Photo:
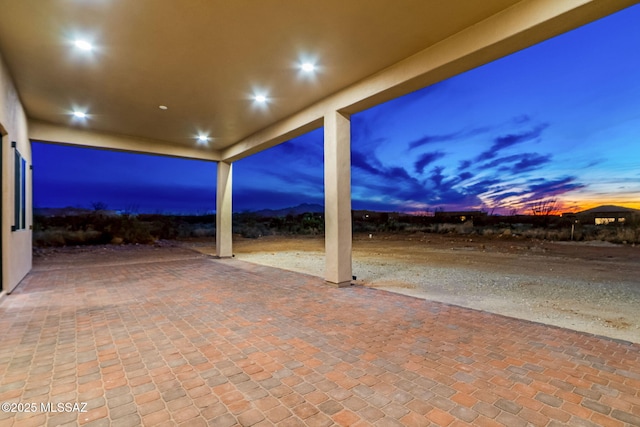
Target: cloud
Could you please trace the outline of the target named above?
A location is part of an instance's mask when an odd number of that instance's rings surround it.
[[[324,189],[324,182],[322,170],[308,169],[290,170],[280,170],[272,170],[269,175],[278,179],[280,183],[280,186],[292,189],[292,191],[302,191],[323,193]],[[240,187],[248,189],[257,189],[265,187],[265,180],[245,180],[234,183],[234,187]]]
[[[351,139],[352,147],[365,146],[370,150],[372,150],[376,147],[387,142],[387,138],[378,137],[374,137],[375,133],[375,126],[372,125],[377,122],[371,118],[367,118],[365,121],[365,116],[357,115],[353,115],[351,122],[351,131],[352,129]]]
[[[460,182],[461,181],[465,181],[470,179],[474,176],[472,173],[468,172],[462,172],[458,177]]]
[[[398,180],[403,180],[406,182],[416,182],[416,179],[410,175],[403,167],[384,167],[374,154],[370,153],[366,154],[358,151],[352,151],[351,156],[352,167],[357,168],[370,174],[388,181],[394,185],[398,186]]]
[[[548,125],[546,124],[542,124],[529,131],[517,134],[509,134],[495,138],[493,144],[490,149],[480,154],[477,158],[478,161],[483,161],[495,158],[498,154],[498,152],[515,145],[538,138]]]
[[[531,121],[531,117],[529,115],[525,114],[522,114],[513,118],[513,122],[517,124],[521,124],[526,123]]]
[[[482,169],[485,170],[500,166],[498,171],[503,172],[507,172],[515,174],[533,170],[538,168],[545,164],[549,163],[552,159],[552,155],[543,155],[536,153],[523,153],[514,155],[506,156],[495,159],[482,165]]]
[[[436,188],[441,188],[445,177],[442,173],[444,169],[444,167],[439,166],[441,167],[436,167],[432,169],[429,179],[434,183]]]
[[[414,164],[416,173],[423,173],[425,167],[437,160],[445,156],[445,153],[439,151],[435,152],[427,153],[421,155],[418,160]]]
[[[585,185],[576,181],[576,177],[569,176],[549,181],[545,181],[541,183],[530,186],[530,191],[534,193],[528,200],[536,200],[543,198],[553,197],[564,194],[568,192],[583,188],[585,187]]]
[[[458,171],[461,171],[465,169],[467,169],[474,163],[470,160],[463,160],[465,161],[460,161],[458,168]]]
[[[439,142],[449,141],[457,138],[460,134],[459,132],[457,133],[448,134],[440,135],[428,135],[421,138],[410,143],[409,144],[409,148],[410,150],[424,146],[432,143]]]
[[[529,180],[522,182],[508,184],[501,181],[493,185],[487,185],[485,193],[481,193],[485,200],[489,200],[491,205],[500,206],[507,204],[511,206],[522,206],[536,201],[552,199],[562,195],[585,187],[585,185],[576,181],[575,177],[569,176],[550,180],[545,179]],[[474,190],[480,190],[483,188],[477,188]],[[504,190],[509,188],[509,192]],[[533,180],[537,183],[532,184]]]
[[[464,187],[465,192],[471,194],[483,194],[488,192],[495,186],[503,182],[503,180],[496,177],[491,178],[487,178],[475,183]]]
[[[407,180],[414,181],[415,179],[409,175],[405,169],[400,167],[391,167],[385,171],[384,176],[392,179],[393,180],[402,179]]]
[[[521,160],[522,156],[521,154],[515,154],[517,155],[506,156],[495,159],[489,162],[483,164],[480,168],[484,170],[494,168],[500,166],[504,164],[511,163]],[[504,170],[508,170],[508,168],[503,168]]]
[[[411,150],[427,145],[434,143],[441,142],[446,142],[471,137],[488,132],[492,129],[489,127],[479,127],[471,129],[447,134],[435,135],[426,135],[423,137],[409,143],[409,150]]]
[[[253,155],[245,158],[236,163],[252,169],[263,169],[266,171],[271,171],[274,159],[287,164],[294,168],[300,166],[306,168],[314,165],[318,165],[318,169],[322,169],[323,150],[324,152],[322,129],[312,131]]]
[[[373,155],[368,156],[363,153],[358,151],[352,150],[351,157],[351,162],[352,166],[377,176],[384,175],[383,168],[382,166],[375,156]]]
[[[516,173],[533,170],[538,168],[543,165],[550,162],[553,156],[549,155],[541,155],[534,153],[528,153],[523,155],[521,160],[515,164],[512,170],[515,174]]]
[[[352,164],[354,168],[353,179],[353,189],[355,194],[363,200],[364,194],[377,195],[377,202],[391,206],[395,206],[394,210],[400,209],[408,203],[429,201],[433,196],[437,199],[436,195],[442,191],[434,191],[435,185],[428,180],[422,181],[410,175],[405,168],[394,166],[383,166],[374,154],[352,151]]]

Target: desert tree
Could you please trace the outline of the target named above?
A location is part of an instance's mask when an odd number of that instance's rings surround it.
[[[552,198],[550,199],[543,199],[532,203],[530,208],[533,216],[549,216],[554,214],[557,210],[557,199]]]

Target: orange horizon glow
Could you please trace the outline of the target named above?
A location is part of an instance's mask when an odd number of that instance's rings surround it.
[[[634,202],[610,200],[598,201],[587,201],[580,203],[557,200],[555,208],[550,215],[559,215],[576,213],[603,206],[618,206],[624,208],[640,210],[640,202]],[[435,209],[414,209],[416,210],[405,211],[405,214],[419,216],[435,216]],[[444,212],[457,211],[480,211],[491,212],[493,208],[484,207],[471,209],[444,209]],[[530,214],[530,208],[524,208],[515,209],[515,215],[526,215]],[[496,208],[497,215],[509,216],[510,208]]]

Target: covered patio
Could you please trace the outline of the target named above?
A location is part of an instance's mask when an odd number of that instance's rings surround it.
[[[639,345],[357,286],[341,289],[326,286],[320,278],[234,260],[219,260],[181,248],[143,248],[75,251],[36,259],[33,269],[11,296],[0,301],[0,326],[4,332],[0,354],[0,401],[37,404],[36,413],[0,412],[0,424],[10,426],[63,425],[104,426],[171,425],[200,426],[329,426],[333,425],[384,426],[476,426],[611,426],[640,425],[640,349]],[[41,412],[39,403],[79,403],[86,412]]]
[[[203,160],[217,163],[217,179],[211,178],[211,186],[216,188],[216,245],[218,257],[232,257],[233,163],[318,128],[324,128],[325,281],[337,287],[349,286],[352,279],[351,176],[351,116],[369,108],[437,83],[634,5],[638,0],[496,0],[472,1],[405,0],[401,4],[385,0],[308,2],[198,1],[177,5],[171,0],[77,2],[26,0],[0,0],[4,21],[0,28],[0,118],[2,182],[2,267],[0,297],[11,293],[31,268],[33,206],[31,141]]]
[[[139,425],[284,426],[376,425],[640,426],[640,349],[639,345],[352,285],[351,172],[351,115],[454,76],[636,4],[638,0],[579,0],[335,1],[312,2],[194,1],[182,10],[171,0],[77,2],[26,0],[0,0],[3,22],[0,28],[0,171],[2,177],[0,295],[0,424],[4,426],[135,426]],[[181,248],[141,247],[134,250],[90,251],[32,259],[33,206],[31,141],[203,160],[216,163],[216,259]],[[232,259],[232,165],[237,161],[320,127],[324,127],[325,273],[323,279]]]

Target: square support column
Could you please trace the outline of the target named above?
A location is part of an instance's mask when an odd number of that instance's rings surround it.
[[[324,178],[325,200],[325,281],[333,286],[344,287],[351,285],[352,275],[352,225],[351,202],[351,146],[350,118],[338,112],[332,112],[324,116]]]
[[[232,257],[232,164],[220,161],[217,166],[217,181],[216,204],[216,255],[221,258],[227,258]]]

